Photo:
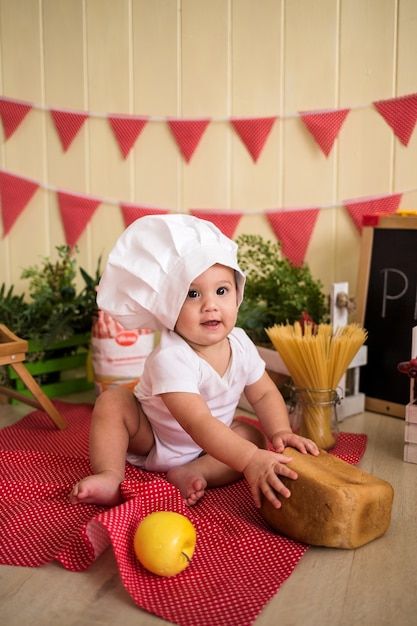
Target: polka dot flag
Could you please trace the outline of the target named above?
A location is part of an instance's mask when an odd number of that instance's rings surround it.
[[[229,121],[246,147],[254,162],[256,163],[260,155],[269,136],[275,121],[278,119],[276,115],[272,117],[260,118],[233,118]]]
[[[101,199],[57,191],[57,195],[62,222],[65,234],[65,238],[68,245],[72,248],[75,246],[79,238],[87,226],[96,210],[101,203]]]
[[[343,124],[351,109],[338,109],[340,110],[309,112],[300,112],[300,116],[305,125],[327,158],[328,157]]]
[[[84,113],[70,112],[55,109],[51,109],[50,113],[57,131],[64,153],[68,150],[78,133],[88,118],[88,115]]]
[[[411,94],[402,97],[374,102],[374,106],[394,132],[404,146],[408,146],[411,137],[417,121],[417,94]]]
[[[34,411],[16,424],[0,431],[0,564],[37,567],[56,559],[67,569],[74,572],[86,570],[110,544],[116,557],[122,582],[137,606],[179,626],[224,626],[231,623],[250,626],[290,575],[308,547],[277,534],[268,527],[253,504],[247,483],[243,480],[227,487],[210,490],[196,507],[186,507],[178,490],[166,481],[163,474],[144,472],[127,464],[126,481],[122,484],[123,504],[110,508],[88,505],[69,505],[68,495],[74,483],[91,472],[88,456],[88,436],[92,405],[87,404],[77,405],[56,401],[56,406],[68,423],[67,429],[58,431],[44,412]],[[175,511],[188,517],[197,530],[197,547],[191,563],[181,574],[168,578],[158,577],[146,571],[136,559],[133,548],[133,537],[138,524],[148,514],[156,510]],[[366,449],[366,436],[340,433],[335,453],[351,463],[356,463]]]
[[[282,246],[282,253],[297,267],[302,266],[311,237],[319,214],[319,209],[300,209],[292,211],[268,212],[266,214],[268,220]]]

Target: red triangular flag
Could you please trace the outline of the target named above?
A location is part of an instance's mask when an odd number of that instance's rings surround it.
[[[327,111],[303,112],[299,113],[302,120],[309,131],[327,158],[332,148],[334,143],[338,135],[341,127],[351,109],[337,109],[339,110]]]
[[[6,140],[11,137],[20,124],[32,108],[33,108],[31,104],[18,102],[10,100],[7,98],[0,98],[0,115]]]
[[[73,248],[89,222],[95,211],[100,204],[101,200],[84,196],[80,196],[60,191],[56,191],[67,244]]]
[[[192,120],[179,120],[167,119],[167,122],[174,137],[187,163],[189,162],[200,141],[202,136],[211,120],[210,117],[206,119]]]
[[[417,94],[414,94],[387,100],[378,101],[373,103],[379,113],[393,130],[395,134],[405,146],[407,146],[416,123],[417,119]]]
[[[64,152],[66,152],[86,120],[88,119],[89,115],[85,113],[72,112],[55,109],[50,109],[50,113],[59,136]]]
[[[398,208],[403,194],[394,194],[376,198],[348,201],[344,201],[344,206],[349,213],[359,232],[362,232],[363,220],[363,216],[368,215],[385,214],[385,215],[394,213]]]
[[[158,215],[167,214],[169,210],[159,209],[154,209],[128,204],[120,204],[121,209],[125,225],[126,228],[135,221],[140,218],[149,215]]]
[[[275,117],[255,118],[246,118],[242,119],[232,118],[231,123],[256,163],[263,149],[265,143],[277,118],[276,115]]]
[[[318,208],[314,209],[307,209],[285,210],[274,212],[266,212],[266,216],[278,239],[282,245],[282,252],[297,268],[303,264],[305,256],[319,212]]]
[[[122,115],[109,115],[108,119],[120,148],[124,159],[126,158],[143,129],[146,125],[148,121],[149,117],[137,117]]]
[[[39,184],[4,172],[0,172],[0,190],[1,210],[3,226],[3,237],[7,235],[14,223],[28,203],[38,188]]]
[[[189,214],[204,220],[211,221],[226,237],[232,238],[239,222],[242,216],[242,213],[219,212],[214,210],[213,211],[199,210],[191,210]]]

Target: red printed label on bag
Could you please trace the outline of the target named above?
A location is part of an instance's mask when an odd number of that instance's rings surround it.
[[[117,334],[115,338],[116,341],[119,345],[124,346],[130,346],[135,344],[138,338],[138,336],[137,332],[133,331],[124,331],[122,332]]]

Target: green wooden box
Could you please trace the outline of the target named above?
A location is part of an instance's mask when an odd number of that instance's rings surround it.
[[[25,366],[39,384],[46,395],[51,398],[87,390],[94,388],[94,382],[88,380],[87,369],[87,364],[89,356],[90,338],[90,332],[73,336],[67,340],[52,345],[45,349],[42,344],[29,341],[26,355]],[[12,368],[8,366],[8,374],[17,391],[29,396],[31,394]]]

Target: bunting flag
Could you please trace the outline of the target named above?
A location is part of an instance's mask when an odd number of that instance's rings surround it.
[[[404,146],[407,146],[414,129],[417,119],[417,94],[410,95],[387,100],[383,100],[373,103],[379,113],[393,130],[395,134],[400,140]]]
[[[202,136],[211,120],[209,117],[204,119],[194,120],[180,120],[168,119],[167,121],[173,136],[185,159],[188,163],[192,156],[200,141]]]
[[[107,117],[124,158],[125,160],[143,129],[146,125],[148,121],[148,117],[135,117],[123,115],[112,115]]]
[[[55,109],[50,109],[50,113],[62,145],[64,153],[66,152],[83,125],[88,118],[88,114],[75,112],[66,111]]]
[[[399,206],[402,197],[401,193],[375,198],[349,201],[344,201],[344,206],[349,213],[357,228],[360,233],[362,232],[363,220],[364,216],[385,214],[386,215],[391,214],[396,212]]]
[[[189,163],[207,127],[213,120],[228,123],[238,135],[256,164],[276,120],[280,119],[284,120],[298,116],[327,158],[351,108],[306,111],[279,116],[244,118],[210,118],[188,119],[122,114],[108,114],[73,111],[47,107],[0,96],[0,116],[6,140],[11,137],[26,116],[33,108],[50,113],[65,153],[88,118],[104,118],[110,123],[113,133],[121,151],[122,158],[126,159],[137,139],[148,122],[167,123],[183,157]],[[366,105],[357,106],[356,109],[371,107],[380,114],[403,144],[407,146],[417,122],[417,93],[376,101]]]
[[[224,235],[232,239],[238,224],[242,216],[242,213],[220,212],[214,210],[210,211],[206,210],[190,210],[190,214],[198,218],[212,222]]]
[[[268,211],[266,214],[268,220],[277,238],[281,242],[283,254],[296,266],[299,267],[303,264],[305,256],[319,212],[319,207],[312,209],[301,209],[272,212]]]
[[[57,194],[58,202],[67,244],[74,247],[100,203],[116,205],[120,208],[126,227],[143,215],[166,214],[171,210],[163,208],[150,207],[68,192],[20,177],[0,169],[0,208],[3,225],[3,238],[7,235],[17,218],[38,188],[41,187]],[[188,212],[195,216],[212,222],[227,236],[233,239],[238,224],[243,215],[265,215],[282,245],[282,252],[297,266],[302,265],[311,237],[319,211],[325,207],[305,207],[293,209],[282,208],[274,210],[237,212],[233,210],[205,209],[193,209]],[[349,213],[359,232],[361,232],[364,217],[372,221],[372,216],[387,215],[397,212],[404,193],[416,192],[417,188],[404,192],[369,198],[360,198],[345,201],[341,204],[331,204],[332,207],[344,207]]]
[[[126,228],[139,218],[149,215],[158,215],[167,214],[169,210],[160,209],[156,209],[138,206],[130,204],[120,204],[120,206],[124,222]]]
[[[248,150],[254,162],[256,163],[261,153],[273,126],[278,117],[274,116],[275,117],[255,118],[232,118],[230,122],[233,127]]]
[[[331,150],[350,109],[337,109],[339,110],[327,111],[303,112],[299,113],[302,120],[309,131],[327,158]]]
[[[80,236],[84,231],[95,211],[101,203],[102,200],[68,193],[58,190],[57,194],[60,211],[66,239],[66,243],[73,249]]]
[[[7,98],[0,98],[0,115],[6,140],[12,136],[15,131],[32,108],[33,108],[31,104],[11,100]]]
[[[21,178],[4,172],[0,172],[0,191],[1,211],[3,226],[3,238],[8,234],[14,223],[28,203],[39,187],[38,183]]]

